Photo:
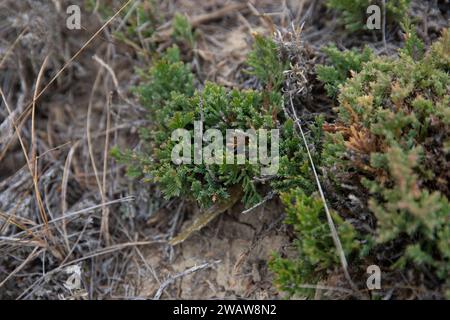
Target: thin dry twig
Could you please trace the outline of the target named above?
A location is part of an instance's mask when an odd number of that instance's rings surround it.
[[[352,280],[350,275],[348,271],[348,263],[335,225],[333,220],[322,188],[310,150],[300,120],[297,116],[295,108],[293,102],[292,98],[292,94],[289,95],[292,116],[293,114],[293,119],[299,130],[307,152],[310,163],[318,189],[321,199],[322,200],[333,240],[336,247],[345,276],[350,285],[355,292],[355,293],[359,292],[356,286]]]
[[[42,253],[44,249],[42,249],[39,251],[37,250],[41,247],[37,246],[33,249],[33,250],[23,262],[13,271],[1,282],[0,283],[0,288],[10,279],[21,270],[33,259],[41,253]]]
[[[3,66],[3,65],[7,59],[13,51],[15,47],[23,36],[28,30],[28,27],[25,27],[8,49],[0,62],[0,70]]]
[[[35,123],[36,101],[36,97],[38,93],[41,80],[48,61],[49,56],[47,55],[44,60],[42,64],[36,81],[33,101],[32,106],[31,132],[31,173],[33,181],[38,208],[42,219],[47,229],[47,224],[48,220],[47,216],[39,189],[37,158],[36,155],[36,140]]]
[[[153,299],[155,300],[159,300],[160,299],[163,292],[166,288],[177,280],[177,279],[193,273],[203,269],[212,267],[212,266],[221,262],[222,261],[218,260],[217,261],[205,263],[201,264],[202,265],[192,267],[180,273],[178,273],[172,276],[163,282],[157,291]]]
[[[22,292],[16,299],[19,300],[23,299],[29,292],[31,290],[36,287],[40,283],[50,276],[59,272],[65,268],[69,266],[74,265],[82,261],[117,251],[122,250],[129,247],[149,245],[152,244],[163,244],[167,242],[155,240],[153,241],[148,241],[132,242],[113,245],[90,253],[80,258],[72,260],[63,264],[56,268],[46,273],[38,279]]]
[[[39,99],[58,78],[68,67],[93,41],[121,12],[134,0],[127,0],[125,4],[110,18],[92,35],[89,39],[63,66],[52,78],[48,83],[35,97],[27,106],[20,116],[18,122],[21,123],[24,121],[31,111],[32,106],[35,100]]]
[[[77,141],[70,149],[65,162],[63,171],[63,175],[61,185],[61,206],[62,216],[65,216],[67,209],[67,188],[69,179],[70,169],[71,164],[75,151],[79,144]],[[62,228],[65,240],[66,249],[70,252],[70,245],[68,240],[67,231],[67,223],[66,219],[63,219],[62,224]]]
[[[107,206],[134,200],[134,197],[130,196],[122,198],[115,200],[109,201],[103,204],[93,206],[72,212],[66,214],[48,221],[49,226],[57,222],[67,219],[72,218],[81,214],[87,213],[97,209],[101,209],[103,206]],[[28,229],[27,232],[32,231],[38,230],[44,226],[43,224],[40,224]],[[23,231],[13,235],[17,237],[25,235],[25,231]]]
[[[106,63],[106,62],[96,55],[94,55],[93,58],[94,60],[107,70],[109,74],[110,74],[117,92],[121,99],[125,101],[128,104],[132,106],[133,104],[126,96],[120,86],[115,73],[111,66]]]
[[[98,86],[101,79],[102,70],[99,70],[96,77],[91,94],[89,101],[88,106],[86,121],[86,133],[89,155],[91,163],[94,173],[98,188],[102,199],[104,198],[103,191],[95,160],[95,158],[91,134],[91,127],[92,111],[95,92]]]
[[[106,203],[106,180],[108,161],[109,139],[109,133],[106,133],[105,138],[105,142],[103,158],[103,167],[102,186],[103,190],[102,197],[102,203]],[[111,239],[109,231],[109,209],[105,205],[102,209],[101,232],[104,237],[106,242],[108,245],[111,243]],[[111,124],[110,113],[111,106],[112,102],[112,93],[110,93],[107,98],[106,123],[106,132],[109,132]]]

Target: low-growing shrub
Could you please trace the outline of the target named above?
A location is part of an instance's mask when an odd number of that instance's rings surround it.
[[[284,66],[278,57],[277,49],[272,40],[257,36],[254,48],[249,57],[249,72],[259,78],[263,90],[231,90],[213,83],[206,83],[201,90],[194,90],[194,76],[190,70],[190,66],[180,61],[180,54],[177,47],[170,48],[148,71],[142,71],[143,84],[136,89],[142,103],[148,110],[150,126],[140,129],[140,135],[143,142],[143,150],[120,153],[117,149],[112,152],[118,159],[127,164],[129,174],[134,177],[142,177],[147,180],[158,183],[167,198],[182,197],[194,200],[202,206],[206,207],[229,196],[229,189],[239,185],[243,192],[242,201],[247,207],[257,204],[270,189],[276,192],[295,186],[311,189],[308,166],[292,121],[283,113],[283,99],[281,89]],[[213,154],[213,159],[222,159],[222,162],[205,163],[205,161],[196,162],[195,145],[195,137],[199,132],[199,126],[204,134],[209,129],[217,129],[225,138],[228,130],[254,131],[259,143],[257,163],[246,158],[243,164],[225,162],[227,148],[231,148],[233,155],[240,146],[249,152],[251,139],[247,136],[244,140],[228,140],[223,143],[223,150]],[[173,133],[180,129],[185,130],[189,137],[187,157],[192,160],[175,163],[172,155],[181,141],[173,138]],[[264,137],[267,142],[267,155],[270,159],[270,163],[261,163],[261,146]],[[212,146],[219,142],[217,137],[210,136],[204,143],[204,147]],[[279,149],[272,140],[277,132],[279,136]],[[259,129],[267,129],[267,135],[261,135]],[[315,130],[316,135],[320,135],[322,130]]]
[[[286,223],[293,226],[296,233],[297,239],[293,242],[297,249],[298,255],[295,259],[291,259],[283,258],[277,255],[273,258],[270,264],[271,269],[276,273],[276,283],[280,289],[286,292],[291,296],[303,296],[310,297],[314,295],[315,289],[306,285],[313,286],[319,282],[323,277],[327,277],[330,270],[334,270],[339,264],[339,258],[330,232],[330,228],[327,221],[322,200],[313,194],[309,196],[305,194],[303,190],[297,188],[282,194],[281,199],[286,208],[286,212],[287,216]],[[358,247],[359,244],[356,238],[356,233],[351,224],[345,221],[332,211],[332,216],[337,228],[338,233],[345,253],[349,254]]]
[[[192,27],[187,17],[184,15],[178,13],[174,15],[173,22],[172,21],[173,30],[172,35],[174,39],[176,42],[185,43],[192,48],[194,46],[195,38],[194,33],[192,29]]]
[[[361,279],[367,266],[374,264],[382,267],[382,288],[395,288],[394,297],[417,294],[422,297],[449,297],[450,289],[450,187],[450,92],[449,63],[450,39],[448,30],[444,31],[442,38],[425,53],[417,36],[409,29],[406,35],[406,42],[398,57],[375,56],[367,50],[361,55],[354,51],[340,52],[336,49],[329,49],[330,61],[336,65],[317,68],[320,77],[328,86],[330,97],[338,95],[337,122],[323,125],[326,132],[323,147],[319,152],[318,164],[331,180],[335,194],[327,193],[332,206],[339,209],[333,216],[350,265],[349,270],[354,279]],[[290,296],[311,296],[315,292],[310,286],[326,280],[335,268],[339,267],[337,254],[324,215],[322,201],[304,190],[295,189],[281,196],[288,216],[287,223],[292,225],[297,235],[295,242],[298,254],[296,258],[282,258],[276,255],[270,266],[276,275],[276,284]],[[354,199],[359,195],[357,207],[343,205],[342,199]],[[418,293],[407,288],[411,285],[425,289]]]
[[[348,78],[354,73],[360,72],[363,63],[373,59],[373,53],[371,49],[366,47],[360,54],[357,49],[345,51],[340,51],[336,46],[332,45],[323,50],[330,61],[330,65],[317,65],[316,70],[319,80],[323,82],[328,95],[333,98],[335,98],[339,91],[339,86],[345,83]]]
[[[336,207],[333,218],[345,252],[352,263],[360,265],[366,261],[389,267],[384,272],[406,270],[412,274],[420,274],[420,285],[436,289],[443,295],[450,270],[449,183],[450,120],[449,105],[449,31],[425,53],[418,37],[408,28],[405,46],[397,57],[375,56],[371,50],[342,52],[332,47],[326,49],[332,65],[317,67],[318,76],[324,83],[328,94],[337,100],[337,122],[325,125],[322,117],[318,117],[314,124],[304,124],[307,138],[314,148],[312,154],[316,167],[323,169],[337,193],[330,205]],[[183,197],[206,207],[229,198],[232,190],[240,189],[241,201],[247,208],[257,204],[268,192],[281,193],[288,217],[287,222],[295,229],[298,257],[294,260],[278,256],[272,260],[271,268],[276,274],[276,283],[291,296],[311,296],[313,291],[304,285],[317,283],[339,267],[339,261],[321,203],[315,195],[316,186],[303,142],[296,131],[295,123],[287,115],[283,93],[284,73],[290,61],[281,61],[277,45],[270,39],[256,36],[254,47],[248,58],[248,73],[260,80],[254,89],[229,89],[213,83],[198,84],[189,64],[181,62],[179,47],[169,48],[149,69],[141,72],[142,83],[135,91],[148,111],[149,125],[140,129],[141,145],[139,150],[121,152],[116,149],[112,152],[119,160],[127,164],[129,174],[158,184],[166,198]],[[252,139],[248,133],[245,139],[220,141],[230,129],[245,131],[251,129],[260,138],[259,128],[268,130],[267,142],[274,136],[274,129],[280,134],[278,153],[272,158],[277,170],[267,175],[261,173],[268,164],[248,161],[246,152],[244,164],[225,162],[226,150],[232,150],[233,156],[239,147],[251,151]],[[339,184],[350,186],[363,195],[358,200],[363,210],[368,212],[375,223],[365,228],[358,211],[347,208],[345,214],[339,211],[347,194]],[[205,155],[206,149],[217,162],[195,161]],[[213,128],[220,135],[198,136],[199,130],[202,134]],[[186,41],[191,37],[180,30],[178,35]],[[195,146],[199,142],[203,145],[200,156]],[[182,132],[187,135],[187,141],[173,132]],[[183,156],[174,161],[174,152],[179,155],[183,150]],[[350,272],[362,269],[350,267]],[[214,149],[219,141],[222,148]]]
[[[385,255],[398,257],[391,264],[392,269],[419,270],[425,278],[425,284],[448,281],[450,269],[450,215],[449,192],[450,170],[449,162],[450,154],[450,92],[449,65],[450,41],[449,34],[447,29],[441,39],[430,48],[426,54],[416,54],[422,46],[415,34],[408,34],[405,48],[399,51],[399,57],[375,57],[362,64],[361,71],[348,79],[339,89],[338,123],[331,125],[323,153],[333,167],[336,183],[352,183],[369,193],[365,204],[377,220],[373,235],[374,250],[383,250]],[[378,261],[383,265],[387,261]]]

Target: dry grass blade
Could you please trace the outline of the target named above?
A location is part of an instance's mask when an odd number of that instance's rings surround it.
[[[0,288],[10,279],[17,273],[25,267],[27,263],[28,263],[37,256],[44,251],[43,250],[42,248],[40,251],[38,251],[39,247],[35,247],[28,257],[12,272],[1,282],[0,283]]]
[[[31,173],[33,181],[35,192],[36,197],[41,218],[47,229],[47,224],[48,220],[47,216],[39,189],[38,174],[38,170],[36,152],[36,140],[35,123],[36,103],[36,99],[39,89],[39,85],[41,81],[43,74],[47,64],[49,56],[47,55],[44,60],[42,64],[36,81],[34,94],[32,106],[31,134]]]
[[[113,252],[125,249],[131,247],[142,246],[154,244],[165,244],[165,241],[142,241],[136,242],[123,243],[110,246],[90,253],[80,258],[75,259],[60,265],[60,266],[48,272],[37,280],[30,286],[21,293],[17,298],[17,300],[23,299],[29,292],[43,281],[48,277],[59,272],[65,268],[83,261],[86,260],[103,255],[109,254]]]
[[[64,167],[62,180],[61,185],[61,206],[62,216],[65,216],[67,209],[67,188],[69,179],[70,169],[71,164],[75,151],[79,144],[79,141],[71,147],[66,159]],[[64,218],[62,224],[62,229],[64,234],[66,249],[70,252],[70,245],[68,240],[67,229],[67,222]]]
[[[23,36],[28,30],[28,27],[26,27],[19,35],[16,39],[8,49],[0,62],[0,69],[2,68],[5,62],[10,55],[13,51],[15,47]]]
[[[20,130],[17,126],[16,123],[13,118],[11,120],[14,127],[20,143],[23,153],[27,163],[28,168],[32,177],[35,177],[34,174],[33,166],[28,156],[28,152],[27,151],[21,135]],[[37,182],[37,176],[35,180],[35,178],[33,178],[33,182],[35,186],[35,195],[39,204],[39,200],[41,201],[40,203],[42,206],[42,200],[40,197],[40,195]],[[13,114],[10,108],[2,89],[0,87],[0,94],[4,102],[8,112],[10,116],[11,115]],[[47,222],[46,218],[45,211],[42,217],[44,222],[45,226],[47,226]],[[39,209],[43,208],[43,206]],[[40,211],[41,213],[42,215],[42,211]]]
[[[93,58],[94,60],[107,70],[109,74],[110,74],[113,81],[115,87],[120,98],[130,105],[133,105],[133,103],[127,99],[126,95],[125,94],[119,85],[116,74],[115,73],[111,66],[106,63],[106,62],[96,55],[94,55]]]
[[[91,132],[91,125],[92,113],[93,103],[95,92],[100,82],[102,74],[102,70],[99,70],[96,77],[91,94],[89,101],[87,114],[86,121],[86,134],[89,154],[94,173],[98,188],[102,198],[103,198],[103,190],[98,172],[97,166],[96,165],[95,158],[92,141]]]
[[[109,139],[109,132],[111,124],[110,113],[111,106],[112,102],[112,92],[108,96],[106,115],[106,123],[107,121],[106,127],[105,142],[103,158],[103,168],[102,187],[103,191],[102,195],[102,204],[106,202],[106,180],[108,159]],[[104,237],[107,244],[111,244],[111,239],[109,231],[109,209],[105,205],[102,210],[101,232]]]
[[[318,189],[326,214],[328,223],[330,228],[333,241],[336,247],[345,276],[350,285],[354,291],[358,296],[362,297],[353,281],[352,280],[348,270],[348,263],[335,225],[328,207],[327,201],[324,194],[316,169],[303,129],[301,125],[300,120],[297,116],[293,102],[292,98],[292,94],[290,94],[290,103],[293,119],[299,130],[307,152],[310,163]]]
[[[0,234],[2,230],[4,226],[5,227],[9,224],[11,224],[22,230],[27,233],[30,237],[34,239],[35,240],[33,241],[42,242],[42,240],[36,237],[36,235],[31,231],[23,224],[16,219],[13,215],[7,214],[4,213],[0,211],[0,218],[4,220],[4,224],[0,230]]]
[[[150,245],[155,244],[165,244],[168,242],[161,240],[155,240],[153,241],[143,241],[124,243],[109,246],[88,254],[82,257],[68,262],[60,266],[60,268],[63,268],[80,262],[88,259],[102,255],[108,254],[119,250],[122,250],[129,247],[142,246]]]
[[[220,261],[213,261],[215,262],[200,264],[202,265],[192,267],[180,273],[174,275],[162,283],[160,287],[156,293],[153,299],[155,300],[159,300],[164,290],[177,279],[193,273],[200,270],[207,268],[209,268],[216,264],[220,263]]]
[[[126,197],[115,200],[109,201],[103,204],[93,206],[79,210],[71,212],[57,218],[51,219],[53,220],[47,221],[49,226],[58,222],[66,219],[73,218],[82,214],[90,212],[97,209],[101,209],[103,206],[107,206],[125,202],[132,201],[134,200],[134,197]],[[45,225],[41,224],[40,224],[28,229],[27,232],[35,231],[40,229]],[[19,237],[24,235],[26,231],[16,234],[15,236]]]
[[[89,39],[63,66],[52,78],[48,83],[35,97],[32,102],[30,102],[20,116],[18,120],[19,124],[20,123],[25,120],[31,111],[32,106],[35,101],[41,97],[56,80],[69,66],[93,41],[121,12],[134,0],[127,0],[125,4],[110,18],[92,35]]]

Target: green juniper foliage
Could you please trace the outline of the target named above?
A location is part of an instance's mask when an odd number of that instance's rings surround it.
[[[450,178],[450,77],[450,39],[448,30],[444,31],[442,38],[431,47],[427,53],[421,52],[423,45],[410,28],[404,48],[399,51],[399,57],[378,57],[367,51],[361,55],[353,51],[340,52],[332,48],[330,60],[335,66],[318,68],[322,80],[329,84],[328,93],[332,96],[338,95],[338,121],[327,128],[322,149],[318,149],[317,166],[328,172],[336,186],[335,190],[341,193],[340,184],[356,184],[368,197],[360,199],[376,221],[373,232],[357,230],[334,213],[334,218],[344,250],[351,265],[358,266],[375,264],[384,266],[384,286],[394,286],[400,283],[389,283],[389,273],[402,270],[404,274],[417,275],[409,281],[419,281],[419,285],[437,287],[441,294],[450,297],[450,190],[449,186]],[[287,212],[287,223],[292,225],[297,235],[295,243],[298,254],[296,258],[283,258],[276,255],[269,266],[275,272],[277,285],[290,296],[311,296],[315,291],[304,287],[326,279],[330,271],[339,266],[336,252],[324,214],[322,202],[312,193],[314,189],[297,188],[281,196]],[[360,210],[352,213],[353,223],[358,223]],[[361,272],[356,266],[349,271]],[[354,71],[350,77],[349,70]]]
[[[172,163],[172,151],[176,144],[171,138],[171,133],[177,129],[188,129],[194,137],[193,122],[203,119],[203,127],[205,131],[211,128],[219,129],[225,137],[225,129],[238,129],[253,128],[257,130],[261,128],[269,129],[277,127],[277,120],[271,116],[278,113],[278,106],[274,104],[269,104],[267,110],[260,109],[263,104],[263,97],[260,92],[252,91],[227,90],[222,87],[212,83],[207,83],[201,92],[196,92],[193,97],[173,93],[167,108],[162,109],[156,117],[160,124],[155,136],[152,140],[156,143],[154,157],[158,162],[152,173],[156,182],[160,182],[167,196],[178,196],[191,193],[199,203],[208,206],[218,198],[227,197],[227,189],[237,184],[242,185],[244,192],[244,203],[251,205],[261,200],[252,178],[260,174],[260,165],[256,164],[239,165],[235,164],[184,164],[180,166]],[[166,118],[167,122],[161,121]]]
[[[448,281],[450,270],[450,214],[449,193],[450,169],[448,160],[450,156],[450,77],[450,37],[447,29],[441,39],[432,46],[426,54],[417,54],[423,46],[414,34],[408,34],[405,48],[400,51],[398,58],[386,57],[375,57],[362,65],[361,71],[345,82],[340,88],[338,113],[339,117],[335,132],[328,134],[324,153],[334,165],[337,182],[358,180],[368,189],[370,196],[366,204],[378,222],[373,237],[375,248],[388,250],[385,245],[394,241],[402,244],[392,268],[408,269],[413,268],[426,268],[442,282]]]
[[[367,47],[360,54],[357,49],[341,52],[334,44],[325,48],[324,51],[330,61],[331,65],[317,65],[316,70],[319,80],[325,84],[325,88],[329,96],[335,98],[339,91],[339,86],[343,84],[352,73],[361,72],[362,64],[372,59],[373,57],[373,53],[371,49]]]
[[[192,48],[194,45],[195,40],[194,37],[194,33],[192,29],[192,27],[187,17],[186,16],[179,13],[178,13],[174,15],[172,26],[173,24],[173,31],[172,35],[175,41],[178,42],[185,42]]]
[[[349,263],[364,265],[366,259],[371,264],[390,265],[393,270],[405,270],[433,275],[428,283],[441,283],[443,293],[450,283],[445,284],[449,274],[450,257],[449,190],[450,173],[448,162],[450,149],[449,74],[449,31],[425,53],[418,38],[410,28],[406,33],[406,42],[398,57],[379,57],[369,50],[340,52],[332,47],[326,49],[332,65],[317,67],[319,78],[325,83],[328,94],[338,101],[336,123],[324,125],[322,116],[306,129],[308,141],[314,145],[313,156],[316,166],[325,170],[336,185],[356,183],[366,196],[360,202],[376,221],[373,232],[363,231],[343,220],[336,212],[332,214]],[[116,158],[127,164],[129,174],[158,184],[167,198],[180,197],[193,200],[205,208],[229,197],[231,189],[238,185],[242,190],[242,203],[249,207],[259,202],[269,190],[280,193],[287,212],[287,223],[292,225],[297,235],[296,245],[298,257],[293,259],[277,256],[271,261],[271,269],[276,273],[276,283],[291,296],[311,296],[312,291],[302,286],[323,280],[340,265],[321,203],[314,193],[316,189],[306,153],[293,121],[283,111],[284,100],[282,92],[286,62],[280,61],[277,45],[269,39],[256,35],[254,47],[248,58],[249,73],[259,79],[258,89],[231,90],[213,83],[207,83],[199,90],[189,64],[181,62],[179,47],[169,48],[147,71],[141,71],[142,83],[135,91],[148,111],[150,125],[140,129],[141,149],[127,152],[113,151]],[[261,179],[261,163],[229,164],[215,164],[173,163],[172,152],[180,142],[171,138],[176,129],[185,129],[194,145],[195,125],[200,120],[204,131],[217,128],[224,136],[227,129],[280,129],[279,168],[275,175]],[[358,212],[346,212],[354,223],[358,223]],[[395,261],[384,259],[379,251],[390,251],[388,257],[397,257]],[[190,158],[196,158],[191,147]],[[214,141],[209,139],[204,146]]]
[[[266,184],[278,191],[295,186],[310,188],[305,154],[299,151],[300,141],[295,132],[293,122],[286,119],[282,110],[283,100],[280,91],[273,88],[281,88],[283,65],[279,60],[276,47],[272,40],[257,36],[254,48],[249,58],[250,73],[255,74],[260,80],[264,90],[230,90],[213,83],[206,83],[202,90],[194,90],[194,76],[190,70],[190,66],[180,61],[180,53],[177,47],[170,48],[148,71],[142,72],[143,84],[136,89],[143,105],[147,108],[151,125],[140,130],[144,146],[142,151],[121,153],[114,149],[114,155],[128,165],[129,174],[134,177],[143,177],[147,180],[158,183],[167,198],[183,196],[195,200],[202,206],[209,206],[218,200],[227,198],[229,189],[236,185],[241,186],[243,193],[242,202],[248,207],[257,203],[262,199],[263,194],[258,190],[263,183],[260,178],[263,164],[259,163],[231,164],[225,163],[199,164],[191,163],[175,164],[172,160],[172,152],[179,141],[172,141],[172,133],[178,129],[187,129],[194,138],[194,121],[202,121],[203,133],[210,129],[219,129],[225,138],[227,129],[249,130],[267,129],[269,133],[266,140],[271,141],[270,129],[280,129],[280,139],[279,160],[279,169],[277,174],[269,178]],[[316,129],[316,135],[322,134],[321,130]],[[263,68],[269,62],[271,68]],[[191,159],[195,158],[191,147]],[[213,141],[204,142],[206,146]],[[225,146],[228,141],[224,141],[224,152]]]
[[[374,4],[379,5],[382,9],[382,1],[366,0],[328,0],[327,3],[328,7],[335,9],[342,15],[341,19],[349,31],[354,31],[366,29],[366,22],[368,17],[366,11],[369,6]],[[400,22],[406,17],[410,2],[410,0],[386,0],[386,13],[388,22],[392,22],[395,21]]]
[[[152,36],[160,22],[160,14],[154,0],[142,0],[136,5],[132,11],[126,11],[122,13],[122,17],[128,16],[126,22],[127,22],[122,31],[116,32],[114,35],[118,38],[125,41],[137,41],[139,36],[139,35],[145,38]],[[97,10],[103,19],[108,19],[115,13],[111,4],[106,1],[102,1],[98,6]],[[85,0],[86,10],[92,11],[96,8],[97,2],[96,0]]]
[[[257,77],[264,85],[267,91],[273,91],[277,94],[283,83],[284,79],[283,71],[288,67],[279,59],[277,51],[278,51],[277,45],[271,40],[260,35],[255,35],[255,39],[254,50],[251,51],[248,56],[247,62],[251,69],[249,73]]]
[[[190,65],[180,61],[180,51],[176,45],[167,50],[163,56],[155,62],[153,66],[147,71],[141,71],[141,77],[145,83],[137,88],[136,91],[143,105],[151,112],[161,112],[166,109],[160,108],[170,103],[172,94],[177,93],[191,97],[194,93],[194,75],[192,74]],[[168,120],[159,118],[158,120]]]
[[[412,25],[410,19],[405,19],[403,23],[401,23],[402,28],[405,32],[406,40],[404,47],[400,51],[416,60],[422,58],[425,52],[425,46],[423,42],[419,38],[417,34],[414,29],[414,25]]]
[[[286,292],[291,296],[304,296],[311,297],[315,291],[314,289],[302,287],[302,285],[309,284],[315,284],[332,269],[339,265],[339,260],[326,217],[322,201],[319,197],[313,194],[309,196],[304,193],[299,187],[281,195],[281,199],[286,208],[286,212],[287,216],[286,223],[292,225],[296,233],[297,237],[294,243],[297,249],[298,255],[295,259],[288,259],[275,256],[272,260],[270,264],[271,269],[276,272],[276,283],[280,289]],[[350,223],[344,221],[336,214],[332,212],[333,219],[336,225],[345,253],[349,254],[358,247],[355,231]]]
[[[110,5],[102,5],[100,3],[97,9],[102,18],[106,18],[111,16],[114,14],[113,10]],[[95,0],[85,0],[84,3],[86,10],[90,11],[94,11],[95,10],[97,5],[97,1]]]

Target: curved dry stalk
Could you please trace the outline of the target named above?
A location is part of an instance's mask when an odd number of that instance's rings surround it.
[[[27,166],[29,170],[35,186],[35,191],[37,190],[36,194],[36,198],[41,200],[40,201],[40,205],[42,205],[42,200],[40,197],[40,195],[37,184],[37,177],[34,176],[34,171],[26,148],[21,135],[20,130],[15,121],[13,117],[12,116],[11,121],[15,130],[25,158],[26,160]],[[11,109],[10,108],[6,98],[3,91],[0,86],[0,95],[2,98],[5,104],[7,110],[10,116],[13,114]],[[48,221],[44,220],[46,226]],[[45,212],[44,210],[44,217],[46,217]],[[40,211],[43,206],[39,208]],[[39,201],[38,199],[38,203],[39,205]]]
[[[229,190],[230,196],[227,200],[220,201],[208,208],[199,215],[190,226],[181,231],[176,237],[170,239],[169,244],[174,246],[183,242],[187,239],[194,233],[200,230],[207,225],[218,216],[235,205],[242,197],[242,190],[238,187],[235,186]]]
[[[57,79],[81,53],[85,50],[102,31],[122,12],[133,0],[127,0],[125,4],[110,18],[94,33],[76,53],[66,62],[63,66],[51,79],[47,84],[35,97],[27,106],[24,110],[19,117],[18,122],[21,123],[27,118],[31,111],[32,106],[35,101],[40,98]]]
[[[35,191],[35,195],[37,200],[39,211],[42,219],[47,229],[48,218],[43,204],[42,197],[39,190],[38,179],[38,175],[36,151],[36,140],[35,123],[36,101],[36,97],[38,93],[39,89],[39,85],[42,79],[43,74],[48,61],[49,55],[47,55],[44,60],[39,71],[35,86],[32,106],[31,133],[31,167],[30,169]]]
[[[69,178],[70,168],[75,151],[79,144],[79,141],[73,145],[69,151],[64,166],[63,175],[61,185],[61,204],[62,216],[64,216],[67,210],[67,190],[68,182]],[[66,219],[63,219],[62,224],[62,229],[64,234],[65,240],[66,249],[70,252],[70,246],[68,238],[67,227],[67,223]]]
[[[93,58],[94,60],[107,70],[111,77],[117,92],[121,99],[131,106],[133,106],[133,104],[126,96],[119,85],[116,75],[114,71],[111,66],[106,63],[106,62],[96,55],[94,55]]]
[[[310,164],[318,189],[323,204],[327,219],[328,224],[330,228],[332,238],[338,253],[339,257],[344,273],[345,277],[356,294],[360,295],[358,289],[354,283],[348,271],[348,263],[335,225],[333,220],[322,188],[310,150],[302,127],[300,121],[296,113],[292,98],[292,94],[289,95],[291,110],[293,115],[293,119],[299,130],[307,152]]]
[[[8,49],[0,62],[0,69],[1,69],[4,63],[9,56],[11,54],[15,47],[18,43],[22,37],[28,29],[26,26],[16,39],[11,45]]]
[[[159,300],[164,290],[177,279],[193,273],[195,272],[203,269],[212,267],[212,266],[221,262],[222,261],[218,260],[216,261],[211,262],[200,264],[202,265],[192,267],[180,273],[178,273],[172,276],[163,282],[153,298],[155,300]]]
[[[99,70],[96,77],[91,94],[88,105],[86,124],[86,132],[88,149],[90,158],[94,173],[98,188],[100,192],[102,199],[103,197],[103,190],[96,165],[92,142],[91,131],[90,132],[91,124],[92,107],[95,91],[99,84],[101,78],[102,70]]]
[[[62,216],[53,219],[48,221],[49,226],[57,222],[74,217],[81,214],[93,211],[93,210],[100,209],[104,206],[106,206],[125,202],[134,200],[134,197],[130,196],[126,197],[125,197],[115,200],[109,201],[103,204],[96,205],[83,209],[68,213]],[[12,236],[19,237],[25,235],[26,232],[29,232],[37,230],[43,227],[44,226],[43,224],[39,224],[30,228],[25,231],[22,231]]]
[[[111,123],[110,110],[112,101],[112,92],[108,96],[106,116],[107,120],[106,129],[105,140],[103,160],[103,169],[102,186],[103,192],[102,203],[106,203],[106,180],[108,159],[109,139],[110,135],[109,134]],[[109,208],[105,206],[102,209],[101,232],[103,235],[107,244],[110,244],[111,242],[109,230]]]
[[[29,262],[46,249],[42,249],[38,252],[37,252],[40,247],[36,246],[27,258],[14,270],[1,282],[0,283],[0,288],[12,277],[26,266],[27,263]]]
[[[29,292],[48,277],[62,270],[66,267],[73,265],[85,260],[93,258],[99,256],[122,250],[126,248],[140,246],[155,244],[165,244],[165,241],[157,240],[152,241],[142,241],[123,243],[110,246],[90,253],[84,256],[65,263],[54,269],[48,272],[34,282],[19,295],[15,300],[20,300],[27,296]]]

